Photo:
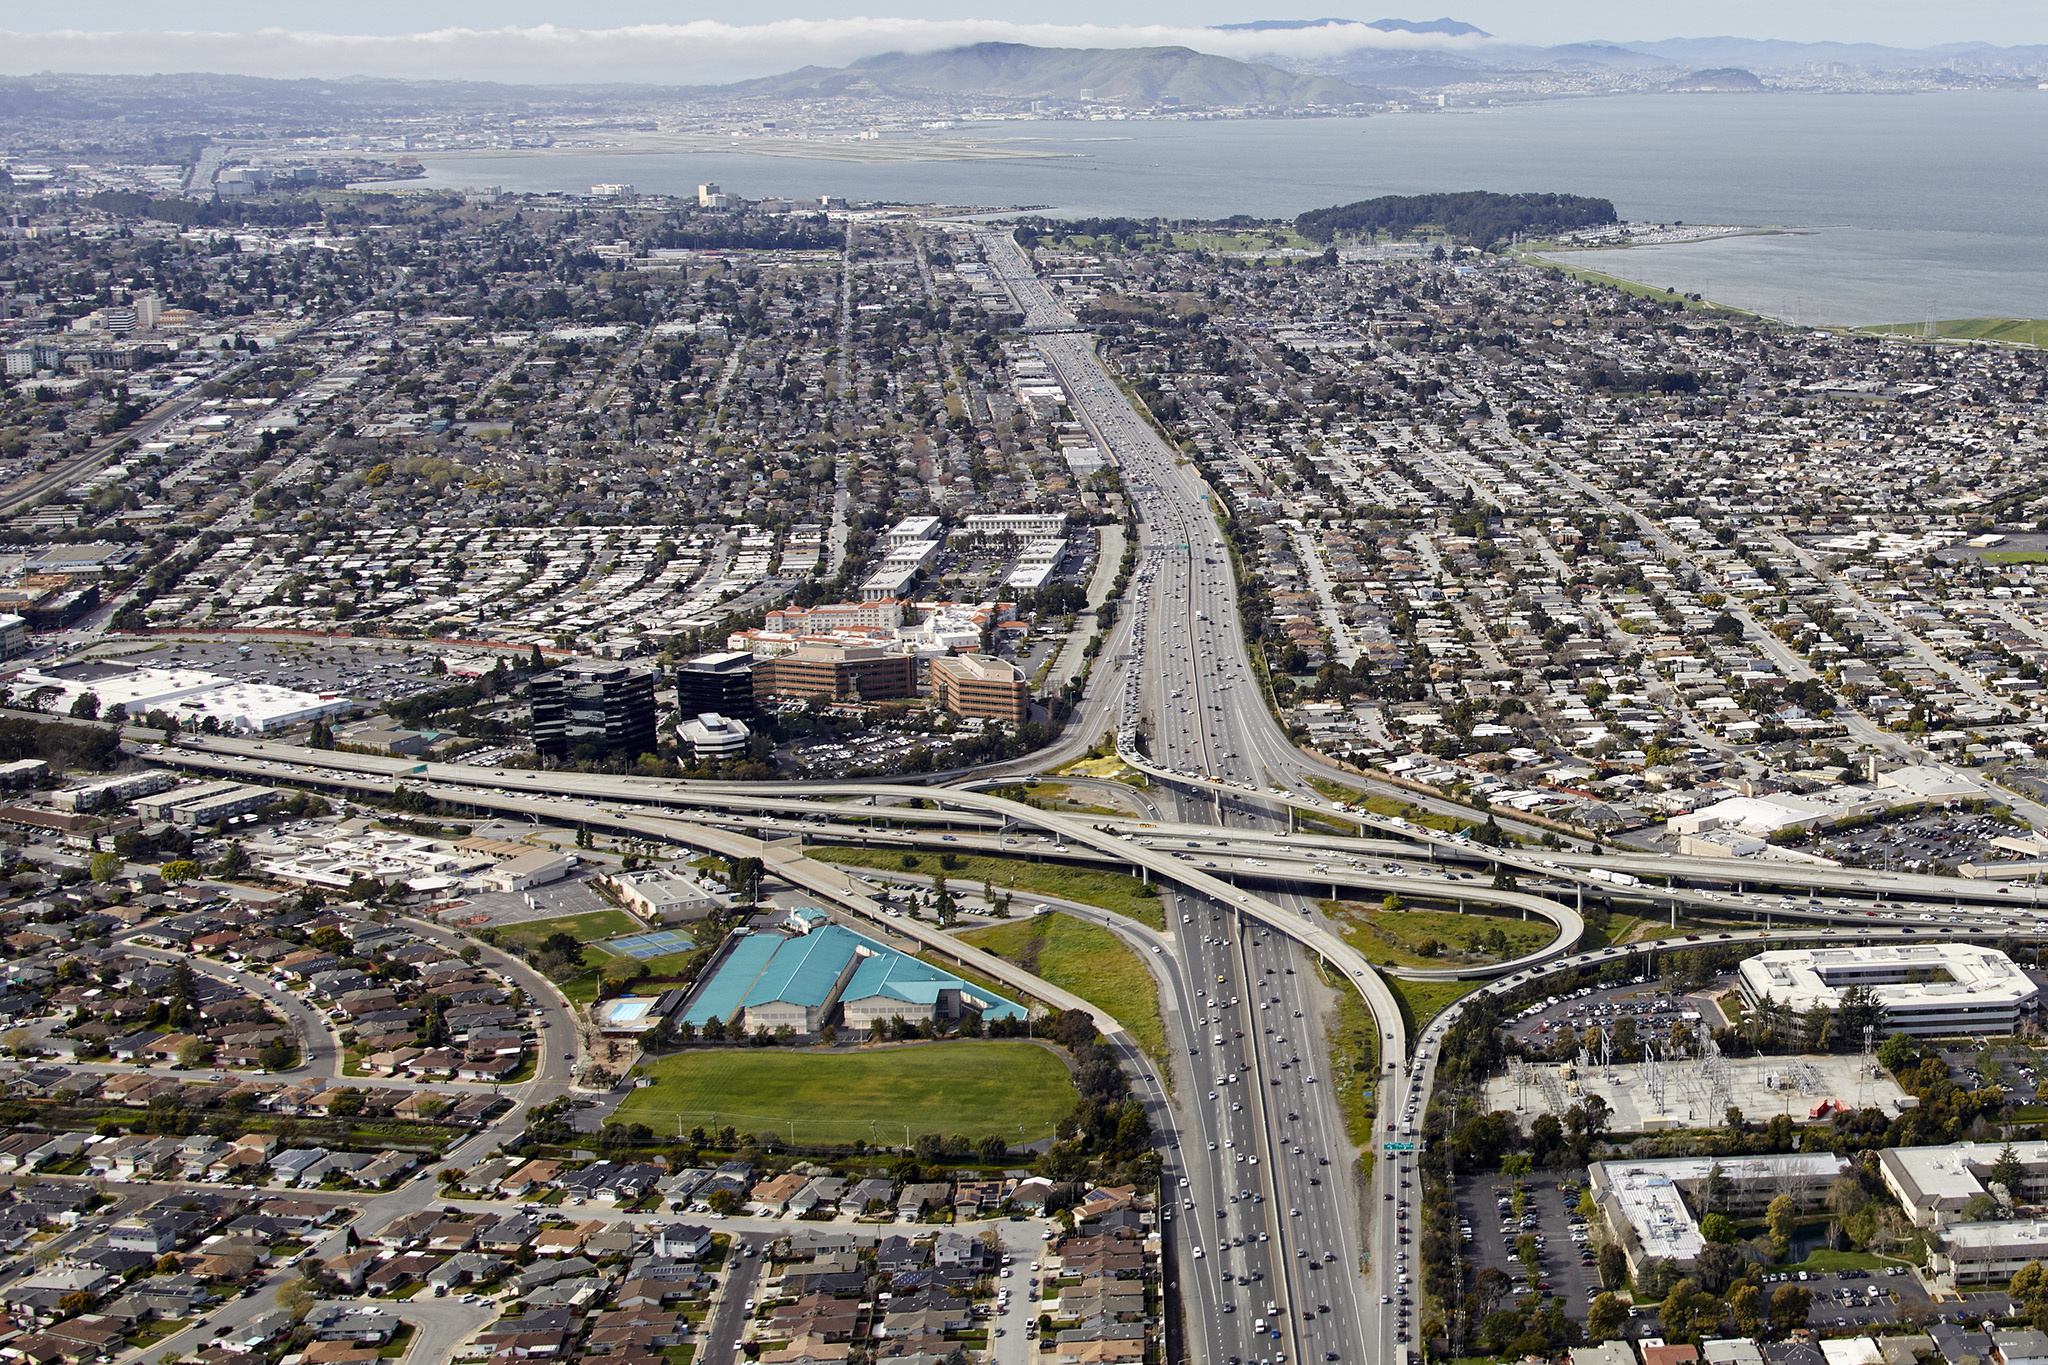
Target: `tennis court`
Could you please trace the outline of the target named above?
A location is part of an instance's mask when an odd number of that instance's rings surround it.
[[[629,955],[642,960],[650,959],[672,953],[690,951],[697,946],[695,939],[688,933],[670,930],[664,930],[605,941],[602,946],[611,952]]]

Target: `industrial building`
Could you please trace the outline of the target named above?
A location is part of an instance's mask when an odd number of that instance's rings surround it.
[[[1847,1159],[1829,1152],[1716,1158],[1703,1157],[1595,1162],[1588,1167],[1588,1189],[1634,1274],[1653,1258],[1670,1259],[1682,1269],[1689,1268],[1704,1244],[1695,1214],[1686,1197],[1697,1199],[1702,1186],[1716,1172],[1727,1181],[1728,1213],[1758,1213],[1780,1194],[1788,1195],[1801,1208],[1820,1205],[1833,1181],[1849,1170]]]
[[[529,684],[535,749],[552,759],[625,757],[630,760],[657,750],[653,677],[651,671],[622,664],[580,659],[534,677]]]
[[[978,654],[933,658],[929,670],[933,700],[944,710],[954,715],[1019,724],[1029,717],[1029,684],[1021,671],[1009,662]]]
[[[829,702],[867,702],[908,699],[916,697],[916,659],[878,645],[873,646],[804,642],[791,654],[758,662],[753,672],[756,697],[821,700]]]
[[[700,655],[683,664],[676,673],[678,713],[685,717],[711,713],[742,721],[752,721],[759,715],[754,692],[754,655],[746,650]]]
[[[1903,1031],[1916,1036],[1941,1036],[1963,1033],[2010,1033],[2037,1009],[2039,989],[2002,951],[1977,945],[1951,942],[1903,945],[1851,946],[1767,952],[1740,962],[1737,972],[1743,1002],[1753,1009],[1765,996],[1799,1014],[1815,1008],[1838,1011],[1842,993],[1854,985],[1869,988],[1885,1010],[1885,1031]]]
[[[1026,1011],[1010,1000],[837,925],[826,923],[798,935],[737,931],[727,939],[684,1010],[683,1019],[698,1027],[715,1018],[748,1031],[788,1027],[799,1033],[815,1033],[843,1011],[845,1026],[864,1029],[875,1019],[931,1020],[956,1018],[970,1011],[992,1019],[1023,1018]]]

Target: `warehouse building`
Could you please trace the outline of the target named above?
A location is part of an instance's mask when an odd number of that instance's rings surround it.
[[[1780,1194],[1789,1195],[1800,1208],[1820,1205],[1833,1181],[1850,1169],[1847,1160],[1830,1152],[1719,1158],[1703,1157],[1597,1162],[1588,1167],[1588,1188],[1613,1238],[1621,1246],[1632,1273],[1639,1273],[1649,1260],[1663,1258],[1689,1269],[1704,1244],[1694,1212],[1703,1187],[1716,1172],[1727,1182],[1729,1213],[1758,1213]]]
[[[991,1019],[1023,1018],[1026,1012],[1014,1002],[842,927],[827,924],[795,936],[739,931],[730,936],[686,1005],[682,1018],[698,1027],[714,1018],[747,1031],[788,1027],[798,1033],[814,1033],[844,1012],[846,1026],[864,1028],[875,1019],[935,1020],[975,1013]]]
[[[1885,1029],[1924,1037],[1971,1033],[2012,1033],[2023,1018],[2032,1018],[2038,1004],[2039,989],[2003,951],[1978,945],[1950,942],[1801,949],[1767,952],[1740,962],[1737,975],[1743,1001],[1752,1009],[1766,996],[1800,1014],[1817,1007],[1833,1012],[1840,1008],[1842,993],[1854,985],[1869,988],[1885,1010]]]

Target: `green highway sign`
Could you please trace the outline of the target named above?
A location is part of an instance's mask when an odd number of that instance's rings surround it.
[[[1383,1144],[1384,1154],[1411,1153],[1417,1151],[1417,1144],[1412,1141],[1388,1141]]]

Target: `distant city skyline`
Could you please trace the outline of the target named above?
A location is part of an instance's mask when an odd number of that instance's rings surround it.
[[[1534,6],[1503,0],[1474,0],[1414,10],[1309,4],[1277,15],[1225,0],[1170,5],[1158,0],[1103,9],[1073,0],[1050,0],[1022,23],[1007,8],[976,13],[930,0],[898,0],[885,15],[859,0],[796,0],[770,13],[709,8],[682,11],[646,0],[592,0],[569,7],[556,0],[420,0],[368,0],[347,6],[231,0],[195,0],[173,7],[136,0],[103,0],[89,11],[90,28],[66,27],[79,13],[0,7],[0,73],[211,71],[289,77],[377,76],[548,81],[630,80],[711,83],[768,74],[807,64],[836,65],[891,49],[928,50],[991,39],[1070,47],[1181,44],[1240,59],[1283,50],[1299,57],[1340,50],[1328,34],[1215,33],[1208,26],[1265,18],[1451,18],[1478,26],[1499,42],[1533,45],[1723,37],[1794,42],[1869,43],[1913,49],[1955,43],[2048,44],[2048,7],[2015,0],[1960,0],[1934,7],[1914,0],[1645,0],[1559,0]],[[1487,39],[1398,34],[1360,35],[1354,45],[1484,50]]]

